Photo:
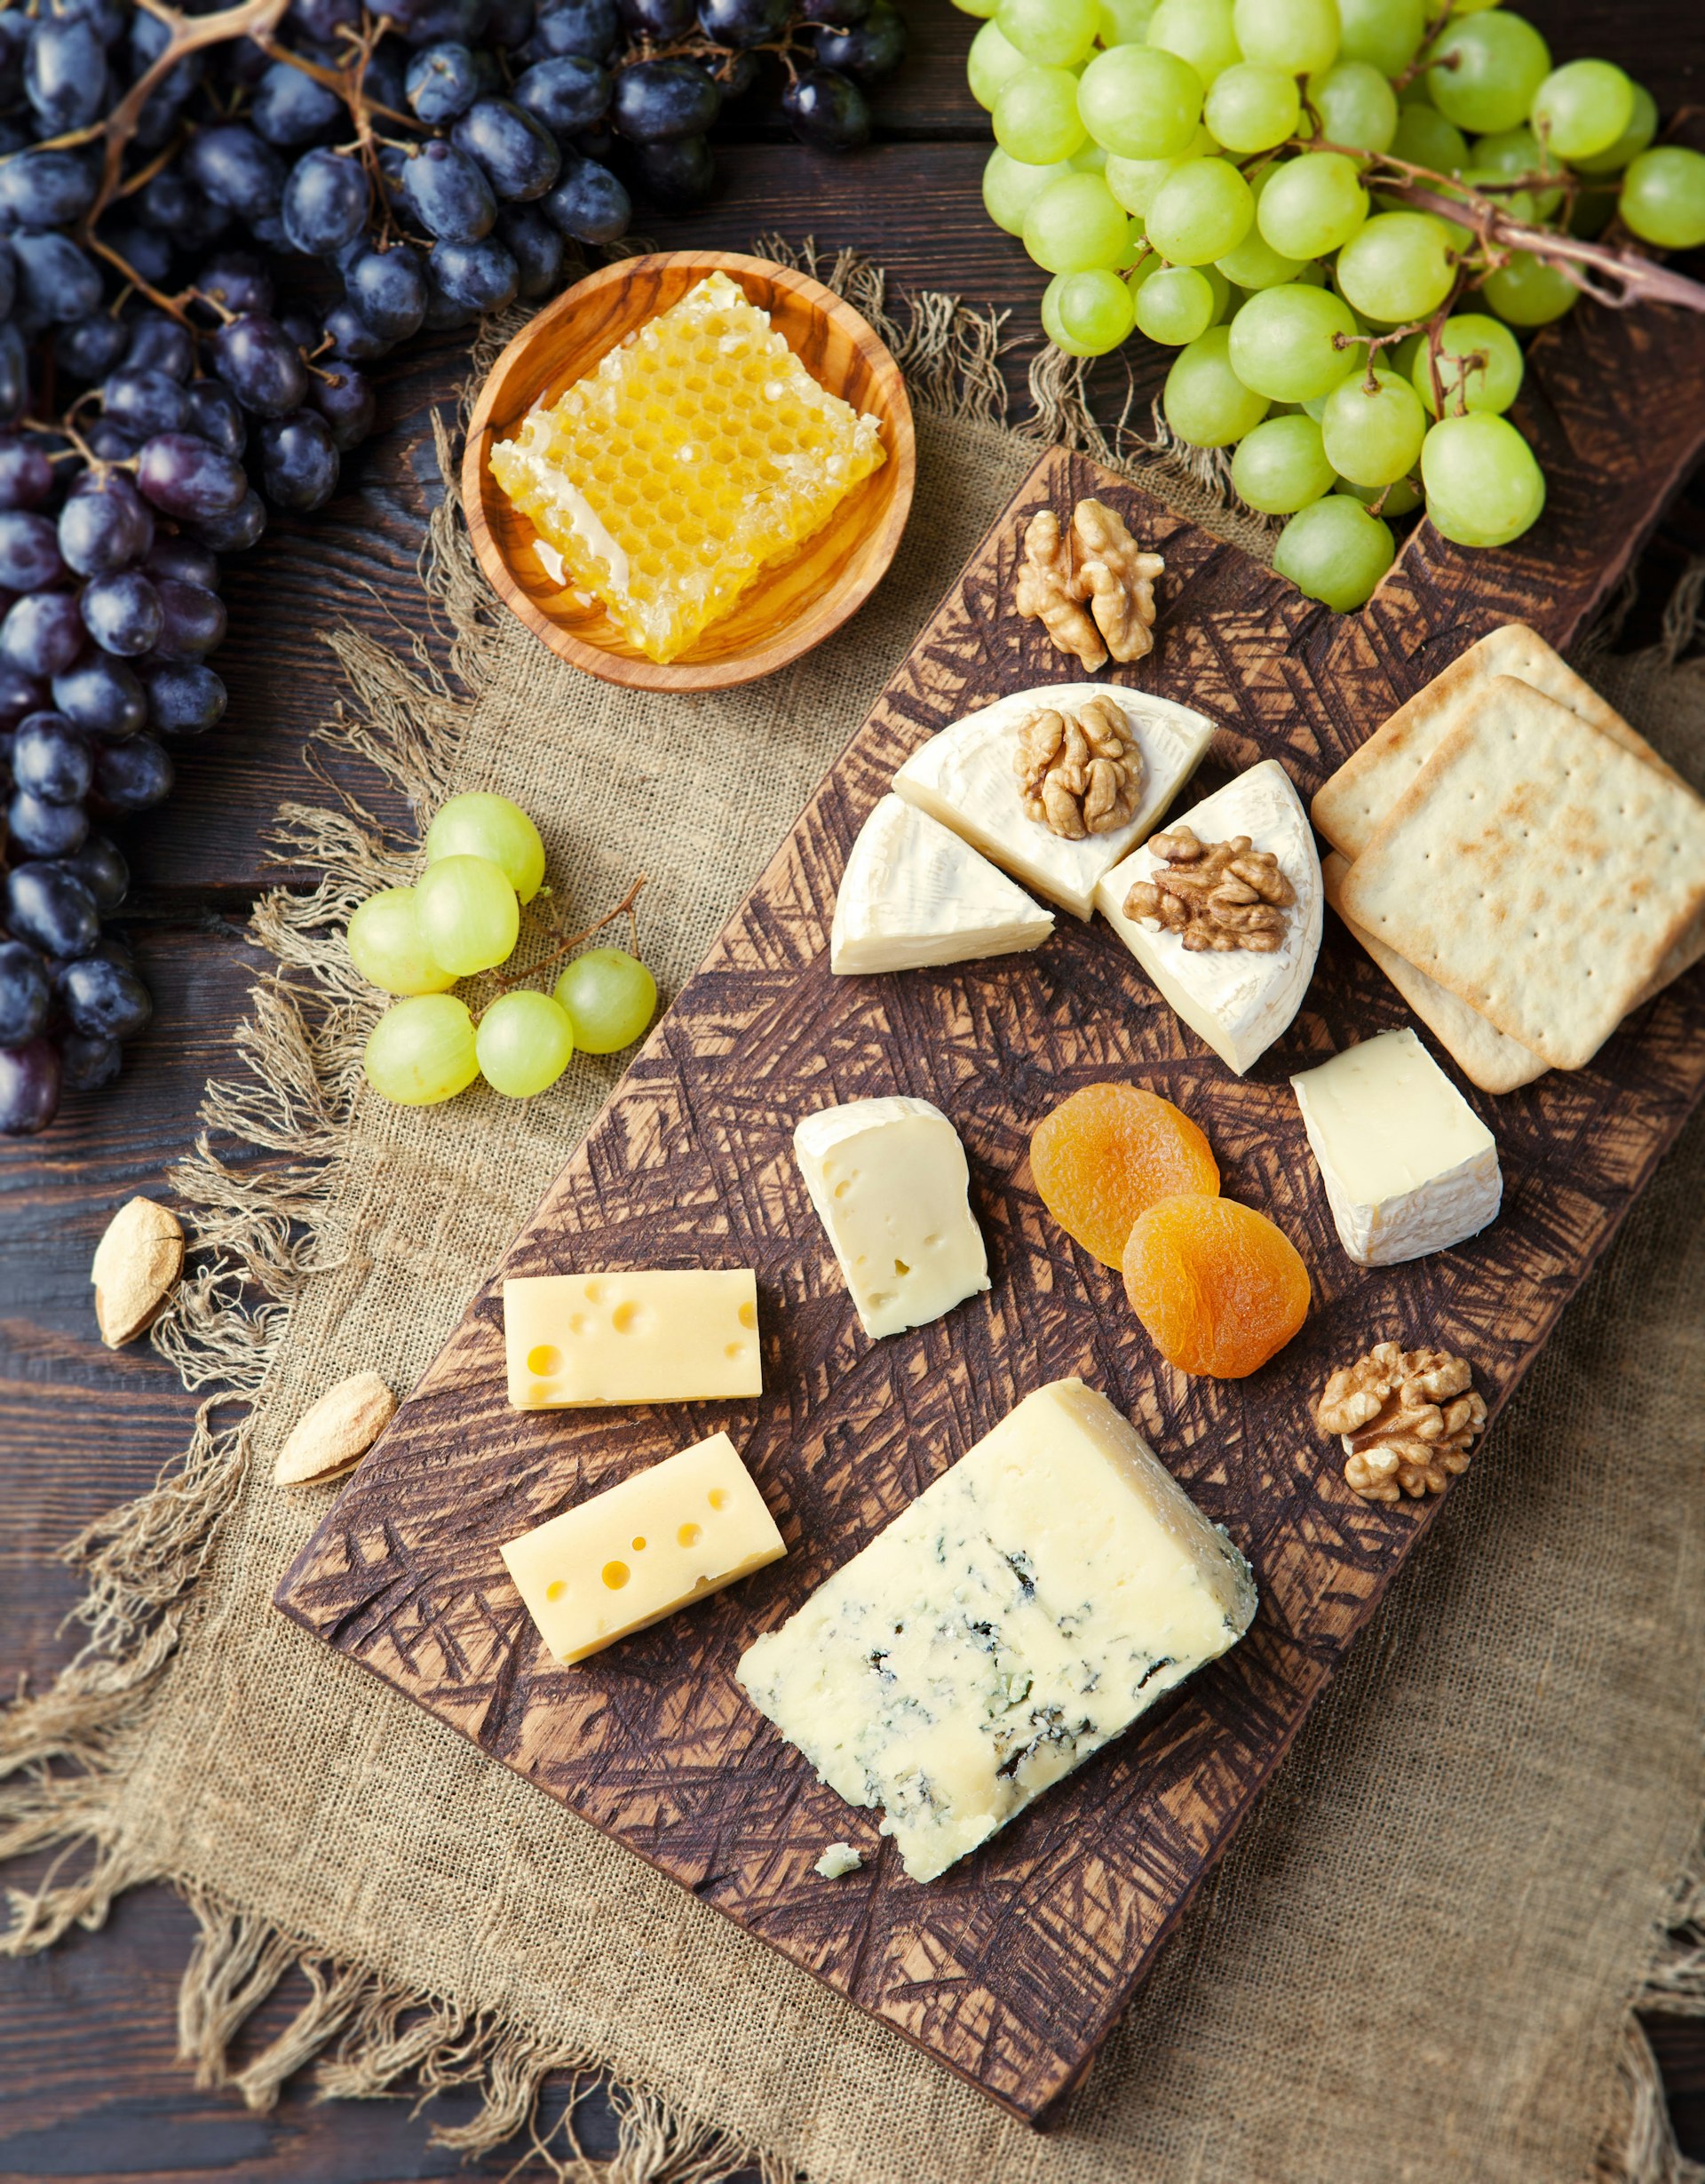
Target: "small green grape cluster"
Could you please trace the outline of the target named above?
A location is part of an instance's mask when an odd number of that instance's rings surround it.
[[[1651,94],[1608,61],[1584,59],[1554,68],[1544,38],[1525,18],[1481,0],[1455,0],[1440,19],[1431,0],[956,0],[983,22],[969,51],[968,78],[997,139],[982,185],[987,210],[1052,277],[1041,305],[1043,330],[1059,348],[1080,357],[1106,353],[1136,331],[1178,351],[1162,398],[1171,434],[1197,449],[1231,449],[1235,490],[1256,511],[1288,516],[1274,564],[1305,592],[1343,612],[1364,602],[1396,554],[1389,521],[1422,505],[1446,537],[1475,548],[1505,544],[1530,528],[1544,506],[1545,480],[1526,440],[1504,415],[1522,383],[1523,354],[1514,334],[1562,316],[1582,291],[1556,262],[1499,242],[1479,212],[1494,204],[1507,225],[1592,237],[1615,215],[1637,239],[1667,249],[1705,243],[1705,155],[1653,144],[1659,113]],[[1460,223],[1407,202],[1416,195],[1467,205]]]
[[[453,798],[441,807],[426,832],[426,869],[416,886],[383,890],[358,906],[346,930],[347,949],[356,972],[381,990],[400,997],[374,1026],[364,1050],[364,1073],[376,1092],[396,1104],[426,1106],[455,1097],[480,1076],[499,1093],[532,1098],[557,1082],[575,1052],[612,1053],[638,1039],[654,1013],[657,991],[653,973],[635,956],[615,948],[592,948],[567,963],[551,994],[523,989],[499,993],[475,1021],[465,1002],[448,990],[458,981],[498,967],[510,958],[519,937],[520,909],[537,894],[545,874],[545,851],[537,828],[522,808],[500,795],[472,793]]]

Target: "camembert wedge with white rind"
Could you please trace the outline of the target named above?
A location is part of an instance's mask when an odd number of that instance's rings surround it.
[[[1412,1031],[1400,1029],[1362,1041],[1291,1080],[1344,1250],[1358,1264],[1380,1267],[1405,1261],[1458,1244],[1490,1224],[1501,1210],[1502,1181],[1495,1140]]]
[[[837,974],[880,973],[942,965],[1034,949],[1051,935],[1055,918],[961,838],[920,809],[891,794],[879,800],[853,843],[837,894],[830,942],[831,970]]]
[[[1148,834],[1195,769],[1213,735],[1212,724],[1201,714],[1146,692],[1113,684],[1087,682],[1042,687],[1003,698],[942,730],[904,763],[894,777],[895,793],[936,819],[1027,886],[1085,921],[1092,915],[1097,880]],[[1041,708],[1069,711],[1097,698],[1108,699],[1122,711],[1142,755],[1143,769],[1138,808],[1126,826],[1077,840],[1063,838],[1024,811],[1016,760],[1020,727]]]
[[[1281,947],[1271,952],[1188,950],[1179,934],[1126,916],[1123,904],[1133,884],[1148,880],[1161,862],[1145,846],[1107,873],[1097,889],[1096,903],[1176,1013],[1241,1076],[1293,1021],[1312,975],[1323,930],[1323,890],[1320,866],[1308,819],[1287,773],[1277,761],[1265,759],[1170,822],[1191,830],[1204,845],[1247,836],[1255,849],[1272,852],[1294,893]]]
[[[650,1404],[757,1396],[762,1389],[755,1274],[749,1269],[594,1273],[505,1279],[504,1298],[508,1399],[519,1410],[537,1410],[614,1404]]]
[[[937,1319],[968,1297],[990,1288],[984,1242],[969,1206],[969,1169],[964,1148],[949,1119],[930,1102],[896,1095],[819,1110],[801,1120],[793,1135],[796,1155],[815,1210],[825,1228],[864,1330],[873,1338],[898,1333]]]
[[[850,1805],[880,1807],[910,1877],[931,1881],[984,1841],[1194,1671],[1229,1649],[1246,1631],[1257,1608],[1253,1577],[1235,1545],[1201,1513],[1118,1410],[1081,1381],[1067,1378],[1032,1394],[812,1596],[783,1626],[753,1642],[735,1672],[747,1695]]]

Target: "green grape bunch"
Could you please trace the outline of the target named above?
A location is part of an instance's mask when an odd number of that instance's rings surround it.
[[[1705,155],[1658,139],[1660,114],[1651,93],[1607,60],[1553,63],[1544,37],[1521,15],[1479,0],[956,0],[982,22],[969,49],[968,80],[995,135],[982,186],[987,211],[1051,276],[1040,306],[1043,332],[1067,355],[1102,356],[1137,334],[1177,351],[1161,401],[1173,441],[1226,452],[1232,487],[1251,510],[1284,518],[1274,565],[1305,593],[1342,612],[1361,606],[1396,556],[1392,523],[1422,506],[1443,536],[1467,548],[1501,547],[1529,530],[1545,506],[1545,480],[1529,443],[1507,415],[1523,383],[1522,337],[1565,315],[1585,292],[1618,306],[1651,298],[1705,311],[1705,290],[1643,254],[1705,244]]]

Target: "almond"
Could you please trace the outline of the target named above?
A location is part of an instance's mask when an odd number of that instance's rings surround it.
[[[108,1225],[98,1246],[91,1267],[96,1315],[103,1343],[116,1349],[136,1339],[154,1320],[182,1274],[185,1252],[183,1231],[174,1214],[163,1207],[139,1195],[123,1206]]]
[[[353,1466],[374,1442],[396,1411],[396,1399],[385,1381],[374,1372],[361,1371],[337,1383],[311,1406],[290,1433],[276,1459],[274,1476],[276,1484],[290,1486],[323,1481]]]

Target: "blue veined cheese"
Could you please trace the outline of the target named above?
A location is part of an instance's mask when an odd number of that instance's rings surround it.
[[[907,1872],[920,1882],[937,1878],[1143,1713],[1158,1697],[1235,1643],[1253,1619],[1257,1592],[1246,1561],[1222,1529],[1209,1523],[1112,1403],[1075,1378],[1033,1393],[773,1632],[759,1637],[739,1661],[737,1678],[753,1702],[850,1805],[881,1808]]]

